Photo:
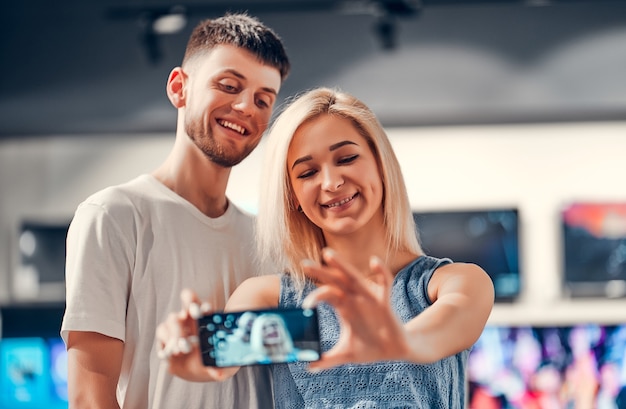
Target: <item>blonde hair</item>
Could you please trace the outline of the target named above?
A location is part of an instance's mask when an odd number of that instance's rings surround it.
[[[336,115],[349,120],[360,134],[365,138],[377,161],[383,184],[383,209],[388,251],[408,251],[418,254],[422,254],[406,188],[399,163],[384,129],[372,111],[363,103],[353,96],[339,90],[321,87],[308,91],[293,99],[276,119],[266,139],[265,156],[261,174],[264,185],[261,190],[257,223],[257,243],[260,256],[278,265],[293,276],[297,286],[302,287],[306,279],[301,266],[302,259],[320,260],[325,243],[322,230],[311,222],[305,215],[297,210],[287,168],[287,152],[294,135],[301,125],[322,115]]]

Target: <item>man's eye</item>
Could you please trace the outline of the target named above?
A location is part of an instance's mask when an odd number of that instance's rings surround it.
[[[234,93],[238,92],[239,88],[237,85],[235,85],[228,83],[221,82],[219,85],[222,90],[229,93]]]

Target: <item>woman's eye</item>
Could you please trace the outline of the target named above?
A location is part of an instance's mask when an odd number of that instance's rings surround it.
[[[345,157],[339,159],[338,163],[341,164],[347,164],[352,162],[358,158],[359,156],[360,155],[356,154],[354,155],[353,155]]]
[[[301,179],[305,179],[314,175],[317,172],[314,170],[309,170],[304,172],[303,172],[298,175],[297,178]]]

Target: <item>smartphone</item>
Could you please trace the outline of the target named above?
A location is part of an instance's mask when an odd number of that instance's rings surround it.
[[[319,336],[319,329],[317,309],[287,308],[264,309],[235,312],[221,312],[208,314],[198,319],[198,330],[202,359],[205,366],[225,367],[297,362],[309,362],[319,360],[321,355]]]

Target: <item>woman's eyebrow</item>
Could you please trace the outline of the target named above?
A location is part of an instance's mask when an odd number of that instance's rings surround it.
[[[352,141],[346,140],[334,144],[329,147],[329,151],[333,151],[343,146],[348,145],[357,145],[358,147],[358,144]],[[295,160],[291,168],[292,169],[298,164],[312,159],[312,155],[307,155],[302,157]]]
[[[291,168],[293,170],[294,167],[300,163],[313,159],[311,155],[307,155],[305,156],[304,156],[295,160]]]
[[[332,145],[329,147],[329,151],[333,151],[343,146],[348,145],[348,144],[357,145],[355,142],[349,140],[345,140]]]

